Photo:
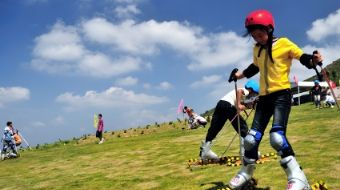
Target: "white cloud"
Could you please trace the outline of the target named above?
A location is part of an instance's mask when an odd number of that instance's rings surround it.
[[[114,0],[115,2],[120,3],[132,4],[141,2],[142,1],[146,1],[144,0]]]
[[[192,61],[187,69],[196,70],[220,67],[232,64],[243,63],[248,62],[247,57],[250,57],[252,44],[250,40],[242,37],[233,32],[204,35],[200,27],[193,26],[188,23],[182,23],[175,21],[167,21],[159,22],[152,20],[137,23],[133,20],[126,20],[118,24],[114,24],[103,18],[93,18],[93,19],[83,22],[82,26],[86,36],[93,41],[102,44],[108,45],[116,50],[137,55],[156,55],[164,47],[170,48],[182,55],[189,57]]]
[[[3,105],[10,102],[14,102],[24,100],[28,100],[30,97],[30,93],[29,89],[21,87],[0,87],[0,107],[5,106]]]
[[[242,65],[246,65],[250,64],[249,58],[251,57],[252,45],[252,41],[246,38],[239,36],[233,32],[226,32],[228,33],[211,34],[208,39],[209,39],[209,44],[204,47],[200,47],[196,54],[191,56],[193,62],[188,67],[189,70],[200,70],[210,68],[214,68],[226,66],[235,64]]]
[[[219,75],[212,75],[208,76],[203,76],[201,80],[194,82],[189,86],[193,88],[205,87],[210,86],[216,84],[216,83],[221,81],[222,77]]]
[[[242,37],[233,32],[204,34],[202,28],[194,26],[187,22],[169,21],[160,22],[153,20],[138,22],[131,20],[125,20],[119,23],[113,23],[104,18],[98,17],[89,20],[85,20],[77,26],[65,26],[65,24],[59,21],[52,27],[51,31],[36,38],[31,65],[36,69],[40,71],[46,71],[50,73],[64,73],[85,75],[95,77],[111,77],[153,67],[147,60],[150,56],[155,56],[165,48],[171,49],[178,55],[184,56],[190,60],[190,64],[186,67],[192,71],[212,68],[225,67],[231,65],[248,65],[250,62],[252,41]],[[111,57],[104,53],[103,50],[112,52]],[[88,42],[92,42],[90,47],[85,46]],[[116,55],[119,57],[111,58]]]
[[[307,34],[310,39],[314,41],[319,41],[324,39],[330,36],[340,36],[340,9],[339,9],[334,13],[330,14],[327,18],[322,19],[318,19],[312,23],[312,27],[311,29],[307,31]]]
[[[143,86],[143,88],[148,89],[152,88],[151,87],[151,84],[147,83],[144,83]]]
[[[102,78],[106,78],[139,70],[144,66],[147,68],[151,68],[150,63],[143,63],[141,59],[133,57],[127,55],[114,58],[114,59],[100,52],[92,52],[83,46],[83,40],[78,33],[78,29],[76,27],[66,26],[62,22],[58,21],[52,28],[50,32],[43,34],[35,39],[36,44],[33,51],[33,55],[34,57],[31,62],[31,65],[34,69],[50,73],[73,74],[83,75]]]
[[[130,57],[126,57],[118,58],[114,60],[112,60],[107,56],[103,54],[99,53],[95,53],[97,54],[88,54],[85,56],[83,58],[80,62],[78,66],[78,70],[83,74],[95,77],[99,77],[103,78],[108,77],[124,74],[134,71],[140,70],[143,64],[141,59]]]
[[[178,51],[193,52],[199,47],[203,47],[207,40],[204,37],[200,38],[200,28],[192,27],[187,24],[183,24],[176,21],[162,22],[158,22],[154,20],[138,23],[132,20],[126,20],[121,23],[117,24],[110,23],[110,22],[103,18],[94,18],[83,23],[83,30],[88,38],[98,43],[112,45],[112,48],[129,53],[147,55],[152,55],[158,53],[160,46],[166,46],[174,49]]]
[[[141,12],[137,7],[137,5],[135,4],[128,4],[130,5],[122,6],[117,6],[114,10],[115,14],[116,12],[117,17],[122,18],[129,18],[133,16],[134,15],[140,14]]]
[[[50,32],[46,34],[40,36],[35,39],[36,45],[33,51],[34,56],[40,59],[54,61],[74,61],[78,60],[85,54],[85,50],[82,44],[76,28],[71,26],[65,26],[63,22],[58,21],[52,28]]]
[[[65,120],[63,116],[57,116],[57,117],[53,119],[54,123],[59,124],[64,124],[65,122]]]
[[[129,86],[136,85],[138,82],[138,78],[133,77],[129,76],[128,77],[117,79],[116,84],[122,86]]]
[[[33,127],[42,128],[40,127],[44,127],[47,125],[43,122],[39,121],[35,121],[31,123],[31,126]]]
[[[173,86],[171,83],[164,81],[162,82],[161,82],[157,88],[163,90],[167,90],[172,88]]]
[[[142,93],[138,94],[132,91],[125,90],[121,88],[117,87],[110,87],[110,88],[102,92],[91,91],[87,91],[84,95],[74,95],[73,93],[67,92],[58,96],[55,101],[67,104],[67,106],[70,110],[80,108],[88,107],[109,108],[122,108],[122,107],[126,108],[131,106],[135,108],[141,106],[146,106],[150,105],[159,104],[167,101],[168,99],[165,97],[161,97],[150,95],[144,94]]]

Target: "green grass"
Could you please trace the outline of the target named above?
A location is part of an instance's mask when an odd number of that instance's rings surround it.
[[[228,182],[239,169],[239,167],[227,167],[223,165],[213,165],[198,167],[191,171],[187,167],[187,160],[191,158],[197,158],[201,140],[205,138],[207,128],[201,128],[194,130],[186,130],[184,124],[177,122],[173,124],[165,123],[146,127],[105,133],[106,142],[99,145],[94,136],[62,142],[42,146],[38,149],[22,152],[22,158],[7,160],[0,162],[0,189],[8,190],[13,189],[19,190],[40,189],[81,189],[85,190],[94,189],[130,189],[134,190],[142,189],[215,190]],[[340,150],[340,113],[335,109],[325,109],[317,110],[309,103],[298,107],[293,107],[290,117],[288,132],[288,137],[296,153],[297,158],[311,183],[315,180],[321,180],[325,181],[330,190],[340,190]],[[282,190],[286,185],[286,177],[277,160],[273,160],[257,166],[254,177],[259,180],[259,189]],[[223,152],[235,133],[228,122],[214,144],[213,150],[219,154]],[[268,140],[269,126],[260,147],[261,153],[273,152]],[[233,144],[227,155],[238,155],[238,138]],[[248,124],[252,123],[250,118]]]

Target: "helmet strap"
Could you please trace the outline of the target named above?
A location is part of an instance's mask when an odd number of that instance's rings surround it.
[[[272,28],[269,28],[268,33],[267,49],[268,54],[270,59],[272,62],[273,64],[274,62],[274,61],[272,57],[272,51],[273,37],[274,39],[273,35],[273,31],[274,32]]]

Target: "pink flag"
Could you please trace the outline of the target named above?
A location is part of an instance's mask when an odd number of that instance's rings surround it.
[[[330,80],[329,82],[330,86],[332,89],[335,88],[336,88],[336,83]]]
[[[294,74],[293,78],[296,85],[297,87],[298,85],[298,81],[295,75]]]
[[[178,106],[177,113],[178,115],[181,111],[182,113],[183,107],[184,102],[183,99],[181,99]]]

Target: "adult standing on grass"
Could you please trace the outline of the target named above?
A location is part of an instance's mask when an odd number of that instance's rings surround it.
[[[102,144],[104,142],[103,133],[104,128],[104,124],[102,116],[102,114],[98,114],[98,121],[97,126],[96,137],[100,139],[98,140],[100,140],[98,144]]]
[[[259,98],[251,129],[244,140],[245,154],[242,167],[236,176],[231,179],[229,186],[233,189],[240,189],[250,180],[254,172],[256,160],[258,159],[258,148],[262,139],[265,129],[273,115],[272,126],[270,132],[270,144],[278,153],[281,157],[280,163],[286,174],[288,179],[287,190],[309,190],[310,188],[308,181],[304,173],[300,167],[295,157],[295,154],[286,136],[287,125],[291,108],[291,88],[289,80],[289,74],[292,60],[296,59],[309,69],[315,68],[317,64],[321,64],[322,59],[321,55],[316,51],[314,55],[304,53],[298,46],[286,38],[276,38],[273,34],[275,28],[273,16],[268,10],[257,10],[252,12],[246,17],[245,24],[248,34],[257,42],[253,49],[253,63],[248,66],[245,70],[236,72],[234,78],[239,79],[246,77],[249,78],[260,72],[260,87]]]
[[[311,90],[311,94],[312,94],[315,106],[315,108],[319,109],[321,106],[321,100],[322,88],[319,83],[319,80],[314,80],[314,85]]]

